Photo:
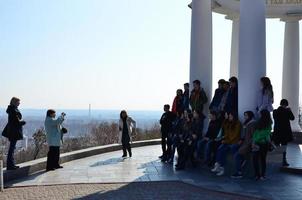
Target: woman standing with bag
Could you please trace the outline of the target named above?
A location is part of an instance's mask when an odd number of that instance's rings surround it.
[[[286,153],[287,148],[287,144],[293,140],[293,136],[290,121],[295,120],[295,117],[290,108],[289,105],[288,101],[286,99],[282,99],[280,103],[280,104],[279,108],[273,111],[273,116],[275,124],[274,125],[273,140],[275,144],[275,145],[280,146],[280,144],[283,152],[283,155],[282,166],[286,167],[290,165],[289,164],[286,157],[287,151]]]
[[[132,154],[130,142],[132,140],[131,137],[132,133],[135,132],[136,127],[136,123],[132,118],[128,116],[126,111],[124,110],[120,112],[119,129],[119,143],[122,144],[123,148],[123,153],[122,158],[126,158],[127,156],[127,150],[129,154],[129,157],[132,157]]]
[[[15,97],[13,97],[10,102],[10,104],[7,109],[6,111],[8,115],[8,122],[2,134],[5,138],[6,136],[10,142],[9,151],[8,150],[7,161],[7,170],[15,170],[19,168],[20,167],[15,165],[14,157],[14,153],[16,146],[17,141],[23,139],[23,126],[27,123],[24,121],[22,121],[22,115],[20,111],[19,112],[18,107],[20,104],[20,99]]]
[[[61,116],[56,119],[56,111],[51,109],[47,111],[45,122],[45,127],[47,142],[49,149],[47,156],[47,162],[46,171],[52,171],[59,168],[63,168],[63,167],[59,165],[60,154],[60,150],[62,135],[62,126],[61,126],[64,120],[64,118],[66,114],[62,112]]]
[[[260,119],[256,122],[256,126],[255,131],[252,137],[252,143],[253,161],[255,173],[255,179],[258,180],[265,180],[266,178],[266,159],[269,148],[270,139],[272,127],[272,121],[269,110],[263,110],[261,111],[260,112]]]

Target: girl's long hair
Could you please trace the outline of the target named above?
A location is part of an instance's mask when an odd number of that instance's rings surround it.
[[[128,117],[128,116],[127,112],[124,110],[123,109],[120,113],[120,119],[123,119],[123,116],[122,116],[124,112],[126,115],[125,119],[126,118]]]
[[[262,76],[261,81],[263,85],[262,94],[264,95],[267,91],[269,95],[271,95],[272,100],[274,97],[273,87],[269,78],[267,77],[263,77]]]
[[[265,109],[266,110],[263,110],[260,112],[261,116],[259,120],[257,122],[256,129],[259,130],[265,129],[271,126],[272,125],[272,121],[271,116],[269,111]]]
[[[243,113],[246,114],[248,117],[249,118],[244,121],[244,125],[248,124],[250,121],[254,119],[254,113],[251,111],[247,111]]]
[[[16,97],[12,97],[11,102],[10,100],[10,105],[13,106],[17,107],[17,103],[21,100],[20,99]]]

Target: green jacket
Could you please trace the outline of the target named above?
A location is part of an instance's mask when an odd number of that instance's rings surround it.
[[[197,91],[193,90],[192,90],[190,98],[190,105],[192,109],[192,111],[198,111],[202,112],[203,111],[203,107],[205,103],[206,104],[208,100],[207,96],[204,90],[202,89],[204,88],[199,88],[201,89]]]
[[[271,126],[269,127],[261,130],[257,129],[256,129],[253,135],[253,142],[257,144],[262,144],[266,143],[270,141],[270,137],[272,128]]]

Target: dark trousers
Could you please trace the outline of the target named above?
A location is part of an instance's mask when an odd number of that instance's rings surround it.
[[[194,157],[195,147],[196,143],[194,141],[191,145],[187,144],[183,144],[179,149],[178,153],[179,153],[178,163],[178,167],[183,168],[185,168],[188,161],[190,160],[192,164],[193,167],[197,166],[196,165],[196,161]]]
[[[47,156],[47,164],[46,169],[51,169],[56,168],[60,166],[59,164],[60,154],[60,147],[58,146],[50,146],[49,149]]]
[[[213,140],[209,140],[207,143],[206,148],[206,153],[205,160],[210,164],[214,164],[215,162],[218,146],[220,145],[219,143]]]
[[[163,157],[166,157],[167,155],[167,146],[168,134],[162,133],[161,142],[162,149],[162,153]]]
[[[131,148],[131,146],[129,142],[122,142],[123,152],[123,156],[127,156],[127,149],[129,153],[129,155],[132,155]]]
[[[255,176],[259,177],[264,176],[265,176],[266,170],[266,160],[268,149],[268,144],[262,144],[258,146],[260,147],[259,151],[253,152],[253,163],[255,172]]]
[[[15,140],[10,140],[10,144],[8,153],[7,158],[7,168],[13,167],[15,166],[14,153],[16,146],[17,141]]]

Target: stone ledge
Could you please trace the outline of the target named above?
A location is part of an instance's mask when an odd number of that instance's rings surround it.
[[[280,171],[283,172],[287,173],[296,174],[302,175],[302,168],[300,167],[280,167]]]
[[[95,147],[88,148],[61,154],[60,157],[60,163],[65,163],[74,160],[92,156],[107,153],[109,152],[121,150],[122,146],[123,145],[117,144],[110,144],[112,145],[107,145]],[[46,168],[46,157],[39,159],[19,164],[20,168],[21,169],[10,171],[8,171],[4,169],[4,182],[10,181],[24,177],[28,176],[36,172],[47,169]],[[154,139],[156,140],[151,140],[139,141],[133,142],[131,145],[133,148],[151,145],[156,145],[161,143],[161,139]]]
[[[293,135],[294,139],[294,143],[298,144],[302,144],[302,133],[296,132],[294,132]]]

